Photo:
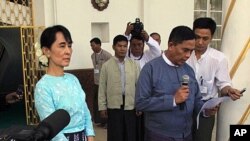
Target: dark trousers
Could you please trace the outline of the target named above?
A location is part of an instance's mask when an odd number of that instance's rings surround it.
[[[145,130],[144,121],[144,115],[143,114],[141,115],[136,117],[136,141],[144,141],[144,134]]]
[[[213,128],[214,126],[215,120],[215,116],[207,117],[200,116],[199,121],[199,126],[197,131],[197,126],[193,126],[195,127],[194,132],[194,141],[211,141]]]
[[[95,123],[100,123],[104,124],[108,121],[105,120],[107,119],[101,118],[100,113],[98,109],[98,93],[99,85],[94,84],[94,90],[93,105],[93,119]]]
[[[107,137],[107,141],[136,141],[136,117],[135,110],[125,110],[122,108],[120,109],[108,109],[108,120]]]
[[[184,138],[174,138],[166,136],[156,133],[156,132],[145,129],[145,141],[193,141],[192,138],[192,134],[191,134],[188,136]]]

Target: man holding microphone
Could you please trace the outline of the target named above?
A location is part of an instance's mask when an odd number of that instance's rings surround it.
[[[193,32],[189,27],[183,26],[177,26],[171,31],[168,42],[168,49],[159,57],[146,64],[141,70],[136,89],[136,109],[145,113],[145,141],[170,141],[175,140],[188,141],[192,141],[192,136],[193,116],[197,115],[203,104],[200,93],[198,84],[193,70],[190,66],[186,64],[186,61],[190,56],[195,47],[195,36]],[[209,110],[205,110],[204,114],[208,116],[216,114],[217,109],[216,107]]]

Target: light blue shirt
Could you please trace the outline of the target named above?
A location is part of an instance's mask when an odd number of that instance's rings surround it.
[[[86,136],[94,136],[94,132],[90,113],[85,100],[85,94],[78,80],[73,74],[66,73],[62,76],[53,76],[46,74],[40,79],[36,85],[35,92],[35,106],[38,113],[41,121],[58,109],[65,109],[70,115],[70,122],[57,136],[53,138],[53,141],[68,141],[66,137],[65,137],[63,133],[71,133],[80,131],[85,130]]]

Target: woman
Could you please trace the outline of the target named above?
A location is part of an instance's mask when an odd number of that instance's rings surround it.
[[[40,79],[36,85],[35,92],[35,106],[41,121],[58,109],[63,109],[67,111],[70,115],[70,123],[59,133],[51,140],[56,141],[94,141],[94,132],[91,119],[91,116],[85,100],[85,94],[77,78],[73,75],[68,73],[64,73],[64,67],[67,67],[69,65],[72,53],[72,41],[70,33],[66,28],[60,25],[50,27],[46,28],[42,33],[40,41],[43,54],[47,56],[49,63],[47,73]]]

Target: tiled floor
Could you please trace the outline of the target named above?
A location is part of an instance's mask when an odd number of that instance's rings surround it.
[[[95,141],[107,141],[107,129],[105,129],[101,127],[94,125],[96,137],[95,135]],[[216,132],[216,127],[215,125],[213,132],[212,140],[210,141],[216,141],[216,136],[215,138]]]
[[[102,127],[101,127],[94,125],[95,132],[96,136],[95,137],[95,141],[106,141],[107,139],[107,129],[105,129]]]

